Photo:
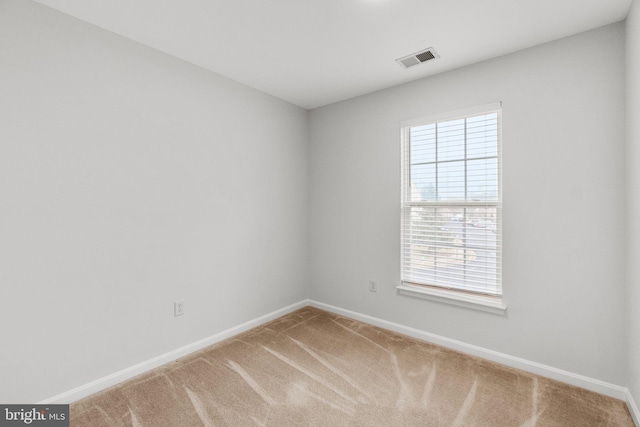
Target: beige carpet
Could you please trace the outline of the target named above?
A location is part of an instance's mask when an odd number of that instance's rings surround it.
[[[634,426],[624,402],[423,342],[316,309],[307,307],[85,399],[71,405],[71,426],[322,426],[581,426]]]

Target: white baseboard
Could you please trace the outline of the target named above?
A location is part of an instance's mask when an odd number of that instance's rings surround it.
[[[67,404],[91,395],[107,388],[134,377],[211,345],[234,336],[272,320],[309,305],[309,300],[303,300],[281,309],[280,309],[221,332],[137,364],[68,391],[39,402],[38,404]]]
[[[626,396],[626,402],[630,413],[636,426],[640,426],[640,412],[632,395],[630,391],[630,390],[627,389]]]
[[[412,337],[448,348],[495,362],[566,383],[625,401],[631,396],[627,388],[535,362],[491,350],[427,332],[377,318],[312,300],[310,300],[308,305],[327,311]],[[636,419],[636,424],[640,425]]]

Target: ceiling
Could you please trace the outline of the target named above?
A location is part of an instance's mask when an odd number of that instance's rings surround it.
[[[632,0],[154,0],[35,0],[40,3],[138,42],[212,71],[307,109],[311,109],[459,67],[619,21],[626,17]],[[396,63],[395,59],[429,47],[434,47],[440,58],[405,70]]]

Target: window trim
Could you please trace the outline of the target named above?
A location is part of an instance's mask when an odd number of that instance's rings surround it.
[[[478,294],[467,293],[457,290],[453,290],[445,288],[438,288],[415,284],[403,281],[400,285],[396,286],[398,294],[408,296],[421,298],[447,304],[498,314],[506,314],[507,307],[501,296],[493,296]]]
[[[507,307],[503,300],[502,275],[502,267],[497,271],[500,293],[496,295],[488,295],[443,287],[422,285],[403,280],[396,288],[399,295],[411,296],[497,314],[505,314]],[[404,163],[405,147],[410,127],[464,118],[476,115],[497,112],[500,125],[498,131],[498,168],[499,180],[502,181],[502,102],[496,102],[429,116],[424,116],[406,120],[400,122],[402,151],[401,163]],[[498,211],[498,226],[496,232],[502,246],[502,184],[499,184],[499,196],[497,204],[501,207]],[[401,209],[404,217],[404,192],[406,180],[411,178],[407,176],[408,171],[401,167],[402,173]],[[426,205],[444,205],[439,202],[422,202]],[[401,233],[401,248],[403,242],[402,231]],[[401,251],[401,265],[403,255]]]

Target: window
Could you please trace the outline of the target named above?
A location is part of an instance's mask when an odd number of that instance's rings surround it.
[[[401,289],[434,294],[441,296],[504,308],[501,303],[501,140],[501,108],[499,103],[449,114],[441,117],[413,120],[402,125],[402,250]]]

